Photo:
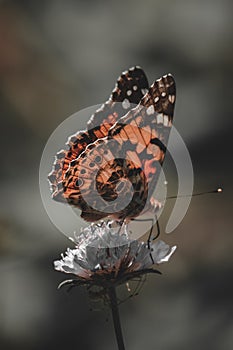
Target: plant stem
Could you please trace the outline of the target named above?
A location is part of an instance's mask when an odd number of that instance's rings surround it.
[[[119,314],[118,306],[117,302],[116,291],[115,287],[110,287],[109,290],[109,294],[110,302],[112,313],[113,320],[115,332],[117,340],[118,348],[120,350],[125,350],[122,331],[121,326]]]

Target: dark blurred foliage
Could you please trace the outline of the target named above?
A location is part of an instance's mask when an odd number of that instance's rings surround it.
[[[163,74],[172,72],[177,80],[177,101],[175,117],[175,125],[187,144],[193,161],[196,191],[207,190],[223,185],[225,191],[220,195],[210,195],[194,198],[184,220],[172,235],[162,237],[169,243],[176,243],[179,249],[168,265],[161,267],[163,275],[149,278],[139,296],[121,305],[121,313],[127,349],[194,349],[231,350],[233,345],[232,275],[233,271],[232,258],[233,241],[232,228],[232,169],[232,129],[233,125],[232,104],[233,42],[232,2],[228,0],[184,1],[158,0],[133,1],[128,0],[111,2],[106,0],[86,1],[70,0],[69,1],[0,1],[0,67],[1,155],[0,269],[1,273],[0,312],[0,348],[5,350],[22,349],[116,349],[114,334],[110,316],[106,311],[90,312],[88,299],[83,289],[75,289],[68,295],[63,291],[56,291],[56,285],[65,277],[53,270],[52,262],[70,243],[51,224],[41,202],[38,183],[38,173],[40,158],[47,139],[56,127],[69,115],[87,106],[102,102],[107,98],[120,72],[137,63],[144,68],[151,82]],[[166,215],[160,222],[163,230],[166,223]]]

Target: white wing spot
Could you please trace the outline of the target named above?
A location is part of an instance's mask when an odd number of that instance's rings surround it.
[[[163,123],[163,115],[162,114],[158,114],[157,117],[157,123],[159,124]]]
[[[154,113],[155,112],[154,107],[153,105],[152,105],[148,107],[146,111],[147,114],[150,115]]]
[[[175,96],[173,95],[169,95],[168,98],[171,103],[174,103],[175,99]]]
[[[166,115],[164,115],[164,123],[163,121],[164,126],[168,126],[169,122],[168,116]]]
[[[154,102],[157,103],[159,101],[159,97],[158,96],[154,98]]]
[[[161,96],[162,94],[162,97],[164,97],[166,96],[166,92],[162,92]]]
[[[130,107],[130,103],[128,99],[124,99],[122,103],[122,105],[124,109],[128,109]]]
[[[129,97],[132,93],[132,91],[130,90],[129,91],[128,89],[127,94]]]
[[[134,92],[135,91],[138,89],[137,85],[134,85],[133,88]]]

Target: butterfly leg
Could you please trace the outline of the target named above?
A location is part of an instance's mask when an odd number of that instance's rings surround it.
[[[148,238],[147,243],[148,249],[151,249],[150,245],[152,239],[152,241],[153,241],[159,237],[160,233],[160,227],[158,219],[156,215],[155,214],[155,218],[156,222],[155,222],[157,230],[157,234],[153,237],[152,237],[154,226],[153,224],[152,224]],[[152,253],[150,253],[150,255],[153,265],[154,263],[154,259],[153,261]],[[153,222],[154,224],[154,221]]]
[[[117,221],[119,225],[118,235],[119,234],[120,234],[122,227],[125,222],[125,217],[119,221]]]
[[[151,226],[148,237],[147,241],[147,245],[148,249],[151,249],[150,245],[151,241],[153,241],[159,237],[160,233],[160,227],[159,222],[156,214],[155,217],[156,218],[144,219],[133,219],[131,220],[137,221],[146,222],[150,221],[151,222]],[[154,227],[156,224],[157,231],[156,235],[153,236]],[[151,252],[150,255],[153,265],[154,263],[154,261]]]

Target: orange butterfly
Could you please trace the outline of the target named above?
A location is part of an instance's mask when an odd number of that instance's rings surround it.
[[[165,155],[169,134],[172,124],[175,99],[175,82],[173,77],[169,74],[157,80],[149,87],[145,74],[139,66],[122,73],[108,101],[93,115],[88,123],[88,129],[70,137],[67,144],[69,149],[58,152],[52,171],[49,175],[53,199],[62,202],[66,202],[82,210],[81,216],[84,220],[92,222],[110,216],[118,220],[133,219],[145,211],[157,205],[152,196],[157,183],[160,170]]]

